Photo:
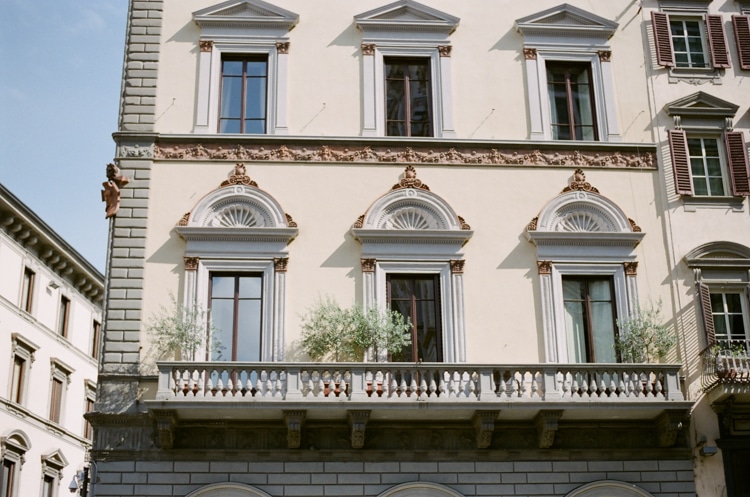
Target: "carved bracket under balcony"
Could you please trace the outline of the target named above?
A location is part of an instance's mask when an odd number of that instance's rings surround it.
[[[302,410],[298,411],[283,411],[283,413],[287,429],[287,444],[289,449],[296,449],[300,447],[301,443],[301,431],[306,415],[306,411]]]
[[[156,422],[156,429],[160,444],[163,449],[172,449],[174,442],[174,431],[178,418],[176,412],[172,410],[153,410],[152,414]]]
[[[555,434],[558,428],[558,421],[563,414],[563,410],[541,410],[536,416],[534,422],[537,430],[538,438],[538,444],[539,448],[551,448],[554,442]]]
[[[361,411],[347,411],[348,418],[351,431],[351,445],[353,449],[360,449],[364,447],[366,426],[370,416],[370,410],[363,410]]]
[[[687,411],[681,410],[664,410],[666,411],[656,418],[657,431],[659,435],[659,446],[665,448],[674,446],[680,431],[685,425],[689,415]]]
[[[495,410],[493,411],[476,411],[472,419],[472,423],[475,429],[476,435],[476,440],[477,448],[483,449],[491,446],[495,423],[500,411]]]

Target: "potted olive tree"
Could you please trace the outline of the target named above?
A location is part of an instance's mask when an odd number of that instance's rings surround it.
[[[169,308],[162,306],[158,314],[148,322],[146,330],[151,338],[151,351],[157,359],[172,358],[185,361],[196,360],[196,354],[210,342],[212,349],[222,348],[220,344],[216,343],[216,339],[209,341],[215,335],[216,329],[208,318],[207,312],[199,305],[187,307],[177,302],[173,295],[170,295],[171,304]]]
[[[677,339],[675,335],[667,326],[663,324],[661,315],[662,303],[660,299],[655,308],[652,304],[647,308],[636,306],[633,313],[629,317],[616,321],[620,332],[615,343],[615,348],[618,352],[622,361],[632,363],[651,363],[663,360],[672,348],[676,345]]]

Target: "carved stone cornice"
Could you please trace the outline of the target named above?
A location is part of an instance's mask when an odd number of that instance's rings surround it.
[[[437,46],[440,57],[450,57],[451,55],[452,50],[452,46],[450,45],[441,45]]]
[[[353,449],[360,449],[364,447],[366,426],[370,415],[370,410],[362,410],[360,411],[347,411],[348,418],[351,431],[351,445]]]
[[[495,410],[493,411],[476,411],[472,418],[472,425],[474,426],[476,437],[476,444],[478,449],[485,449],[491,446],[495,423],[500,411]]]
[[[199,261],[199,257],[192,257],[186,256],[183,258],[184,262],[184,267],[186,271],[196,271],[198,268]]]
[[[204,40],[199,42],[200,52],[210,52],[212,51],[214,42],[211,40]]]
[[[681,410],[665,410],[656,420],[656,424],[659,441],[659,446],[664,448],[671,447],[675,444],[679,432],[684,426],[689,414]]]
[[[612,53],[610,50],[601,50],[597,52],[601,62],[610,62]]]
[[[375,52],[375,47],[377,46],[373,43],[362,43],[361,46],[361,50],[363,55],[368,56],[373,56]]]
[[[524,48],[523,51],[524,58],[527,60],[536,60],[537,58],[537,50],[534,48]]]
[[[276,46],[278,54],[289,54],[290,42],[286,41],[282,42],[281,41],[276,43]]]
[[[538,274],[543,275],[551,275],[552,261],[544,260],[540,261],[537,261],[538,270]]]
[[[625,274],[628,276],[636,276],[637,274],[638,261],[634,261],[632,262],[625,262],[624,265]]]
[[[306,411],[302,410],[294,411],[288,411],[284,410],[283,414],[287,429],[287,442],[288,448],[293,449],[299,448],[301,444],[301,429],[306,416]]]
[[[450,260],[450,269],[452,274],[463,274],[465,260],[461,259],[457,260]]]
[[[162,449],[172,449],[174,442],[174,430],[177,423],[177,415],[175,411],[171,410],[153,410],[152,414],[156,422],[156,429],[160,445]]]
[[[376,266],[376,259],[372,258],[363,258],[360,260],[363,273],[374,273]]]
[[[274,270],[277,272],[287,272],[287,268],[289,259],[288,257],[285,257],[281,258],[274,258]]]
[[[348,144],[312,145],[301,139],[299,144],[289,140],[284,144],[259,143],[255,141],[233,142],[228,140],[204,141],[197,143],[180,142],[166,145],[167,140],[163,140],[154,146],[154,157],[159,160],[211,160],[279,162],[299,161],[306,162],[445,164],[492,165],[513,166],[625,168],[652,169],[656,167],[655,147],[651,146],[603,146],[599,144],[592,146],[554,142],[547,144],[532,144],[540,147],[534,150],[522,143],[515,144],[499,143],[478,143],[470,145],[459,143],[440,147],[433,143],[405,146],[398,144]],[[571,146],[582,147],[576,150]]]
[[[407,165],[403,174],[403,178],[400,179],[399,183],[395,184],[391,189],[392,191],[401,189],[406,188],[415,188],[422,189],[428,191],[430,190],[429,187],[416,177],[417,173],[412,164]]]
[[[584,171],[579,168],[574,171],[574,180],[567,186],[563,189],[561,193],[565,193],[571,191],[585,191],[595,193],[599,193],[599,191],[589,183],[586,180]]]
[[[538,445],[540,449],[551,448],[554,442],[555,434],[558,428],[558,421],[563,414],[563,410],[542,410],[535,417],[534,422],[537,429],[538,441]]]
[[[233,174],[226,180],[221,183],[219,187],[223,187],[233,185],[242,185],[254,187],[258,187],[257,183],[250,178],[250,177],[246,175],[246,169],[245,164],[237,163],[234,170]]]

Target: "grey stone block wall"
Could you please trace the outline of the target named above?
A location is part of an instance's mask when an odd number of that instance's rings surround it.
[[[210,483],[237,482],[253,486],[275,497],[296,496],[359,496],[374,497],[396,485],[416,481],[438,483],[469,497],[489,496],[502,497],[562,497],[580,486],[599,480],[615,480],[633,484],[657,497],[696,497],[692,462],[683,460],[601,461],[461,462],[255,462],[206,460],[202,461],[155,461],[99,462],[95,495],[113,497],[154,496],[158,495],[183,496]]]
[[[163,0],[131,0],[129,13],[124,64],[122,94],[119,122],[119,130],[124,131],[152,131],[155,117],[155,108],[156,86],[158,68],[163,5]]]

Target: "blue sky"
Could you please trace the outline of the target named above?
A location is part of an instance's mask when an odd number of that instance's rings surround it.
[[[104,206],[100,198],[101,183],[106,179],[105,167],[113,158],[115,149],[111,134],[116,130],[127,10],[127,0],[0,0],[0,181],[98,269],[104,272],[108,221],[104,219]]]

